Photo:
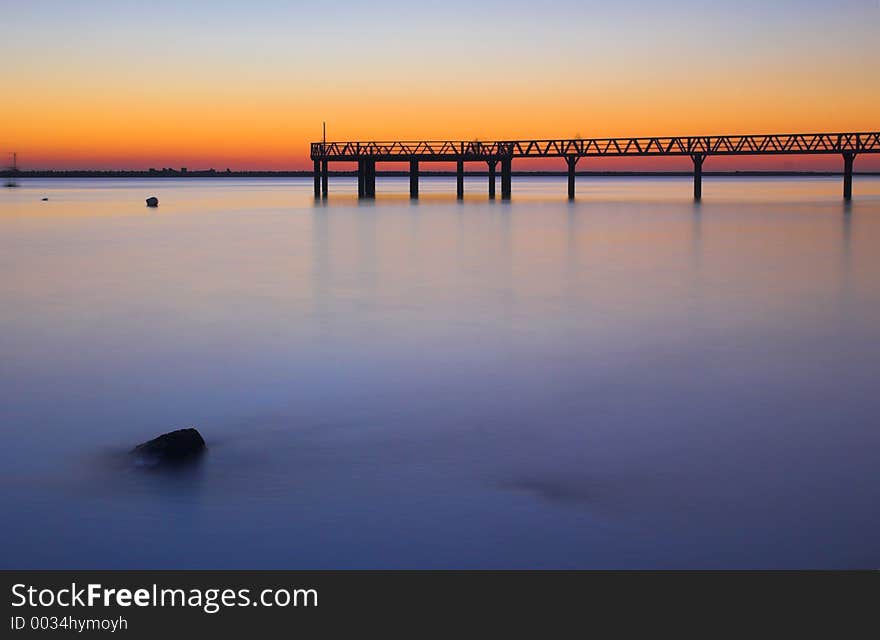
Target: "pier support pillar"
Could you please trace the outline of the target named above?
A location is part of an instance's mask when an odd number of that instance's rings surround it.
[[[365,178],[366,174],[365,167],[366,163],[361,159],[358,163],[357,175],[358,181],[358,198],[361,199],[365,197]]]
[[[512,162],[512,157],[506,157],[501,159],[501,172],[502,194],[502,200],[508,200],[511,198],[511,184]]]
[[[496,170],[497,160],[487,160],[488,168],[488,196],[490,200],[494,200],[496,196]]]
[[[702,166],[705,158],[705,154],[698,153],[691,156],[694,164],[694,201],[701,201],[702,189]]]
[[[418,199],[419,195],[419,164],[418,160],[411,160],[410,163],[410,199]]]
[[[319,160],[315,160],[314,163],[313,175],[314,177],[314,198],[319,199],[321,195],[321,164]]]
[[[461,200],[464,196],[464,162],[459,160],[457,163],[456,175],[457,183],[457,199]]]
[[[844,165],[843,188],[843,197],[845,201],[850,201],[852,197],[852,180],[853,162],[856,154],[852,152],[843,152]]]
[[[366,173],[365,186],[365,197],[372,199],[375,198],[376,188],[376,164],[375,160],[367,160],[365,164]]]
[[[575,200],[575,168],[579,158],[576,156],[567,156],[566,159],[568,170],[568,200]]]
[[[328,164],[329,164],[327,160],[323,160],[321,166],[321,183],[322,197],[327,199],[328,193],[328,177],[329,173],[328,168]]]

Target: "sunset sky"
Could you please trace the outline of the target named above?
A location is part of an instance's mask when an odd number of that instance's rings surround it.
[[[23,168],[145,168],[150,167],[307,169],[309,141],[320,139],[322,121],[328,121],[328,139],[484,139],[875,130],[880,129],[880,0],[690,2],[650,2],[646,0],[529,2],[484,0],[426,2],[289,2],[270,0],[243,2],[1,0],[0,5],[0,85],[0,153],[18,152]],[[840,168],[840,158],[711,159],[704,168]],[[579,169],[649,168],[645,162],[588,160]],[[880,158],[864,156],[857,159],[856,170],[880,170]],[[665,160],[664,168],[687,168],[688,160]]]

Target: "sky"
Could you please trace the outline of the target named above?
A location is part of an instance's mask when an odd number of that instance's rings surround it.
[[[251,1],[0,0],[0,154],[17,151],[22,168],[124,168],[309,169],[308,143],[321,138],[321,123],[327,121],[328,139],[494,139],[847,131],[880,130],[880,0],[699,2],[630,0],[533,2],[482,0],[335,2]],[[840,169],[840,157],[710,158],[704,169]],[[579,169],[688,168],[689,160],[593,159],[579,163]],[[856,170],[880,170],[880,157],[866,155],[856,159]],[[565,168],[561,159],[536,168]]]

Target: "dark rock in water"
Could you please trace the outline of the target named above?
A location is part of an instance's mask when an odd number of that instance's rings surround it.
[[[206,445],[200,433],[194,428],[187,428],[166,433],[135,447],[130,453],[139,465],[152,467],[164,464],[170,464],[181,463],[192,460],[204,452]]]
[[[42,201],[48,201],[49,199],[48,197],[44,197],[43,199],[42,197]]]
[[[159,203],[158,198],[154,197],[150,197],[146,199],[146,203],[148,207],[157,207]]]

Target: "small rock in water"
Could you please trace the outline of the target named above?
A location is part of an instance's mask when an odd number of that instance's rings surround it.
[[[42,201],[48,201],[49,199],[48,197],[44,197],[43,199],[42,197]]]
[[[182,463],[193,459],[205,451],[206,443],[196,428],[185,428],[163,434],[147,442],[141,444],[132,449],[130,454],[135,457],[135,462],[140,466],[146,466],[153,467],[164,464]]]
[[[146,199],[146,203],[148,207],[157,207],[159,202],[157,197],[150,197]]]

